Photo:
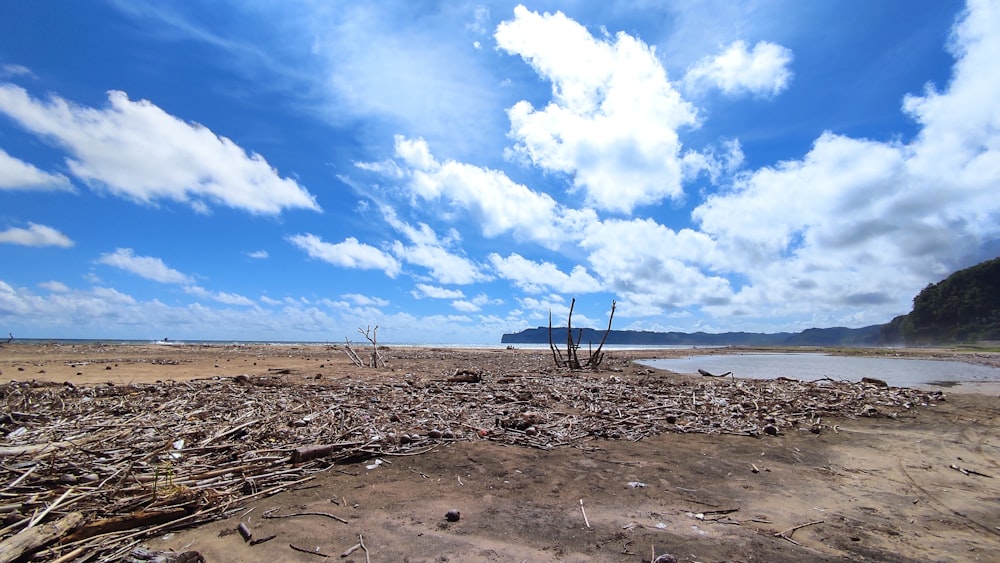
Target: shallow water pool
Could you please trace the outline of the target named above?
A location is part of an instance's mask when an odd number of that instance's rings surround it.
[[[705,355],[674,359],[645,360],[641,363],[657,368],[685,374],[698,374],[698,368],[718,375],[732,370],[734,377],[760,379],[770,379],[785,377],[806,381],[827,378],[859,382],[863,376],[882,379],[892,386],[904,387],[927,386],[947,387],[963,383],[1000,383],[1000,369],[950,360],[851,357],[830,355],[819,353],[745,353],[726,355]]]

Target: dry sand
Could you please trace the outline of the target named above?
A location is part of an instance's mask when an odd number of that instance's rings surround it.
[[[476,438],[444,444],[422,455],[383,458],[388,462],[368,470],[370,462],[336,466],[301,488],[250,502],[244,510],[230,518],[148,539],[144,544],[153,549],[197,550],[210,562],[323,561],[323,557],[294,550],[291,545],[345,561],[367,561],[364,549],[339,557],[362,538],[372,561],[649,561],[652,554],[672,554],[680,561],[1000,561],[1000,402],[995,392],[949,393],[947,399],[888,418],[847,418],[827,422],[836,428],[816,435],[804,429],[757,438],[729,435],[667,433],[638,441],[596,439],[547,451],[508,446]],[[358,369],[335,347],[249,346],[70,346],[14,344],[0,348],[0,378],[113,385],[284,372],[292,377],[371,378],[402,372],[425,378],[440,378],[514,352],[436,349],[388,349],[389,369]],[[258,538],[275,534],[275,539],[251,547],[234,531],[241,521]],[[628,363],[620,376],[679,377]],[[277,519],[262,519],[264,513],[278,506],[281,514],[328,513],[347,522],[316,514]],[[613,352],[629,359],[663,357],[663,351]],[[444,516],[451,508],[460,511],[460,520],[450,523]]]

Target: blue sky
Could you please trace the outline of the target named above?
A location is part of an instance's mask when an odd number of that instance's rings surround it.
[[[324,340],[358,339],[357,328],[377,325],[384,342],[498,343],[502,333],[563,321],[575,296],[575,326],[603,326],[613,299],[618,301],[615,328],[643,330],[784,331],[881,323],[908,311],[915,293],[953,271],[1000,254],[1000,48],[1000,5],[995,1],[795,1],[407,2],[172,2],[66,1],[0,3],[0,331],[21,337]]]

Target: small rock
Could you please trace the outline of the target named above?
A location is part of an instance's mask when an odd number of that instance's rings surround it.
[[[433,439],[439,439],[443,437],[443,432],[437,429],[432,429],[427,434],[428,438]]]
[[[769,425],[765,425],[763,429],[764,433],[772,436],[776,436],[778,434],[778,430],[777,427],[771,424],[767,424]]]
[[[450,522],[454,522],[459,521],[460,517],[460,512],[456,509],[452,509],[447,512],[445,516],[446,520]]]

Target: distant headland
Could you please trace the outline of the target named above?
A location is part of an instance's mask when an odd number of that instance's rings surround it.
[[[859,328],[834,327],[830,328],[812,328],[799,332],[760,333],[738,332],[715,333],[697,332],[693,333],[622,330],[612,330],[608,333],[606,345],[641,345],[662,346],[666,345],[693,346],[874,346],[879,344],[882,338],[882,324]],[[549,342],[549,327],[539,327],[501,335],[501,344],[544,344]],[[604,330],[583,328],[579,342],[584,345],[588,343],[599,344],[604,336]],[[556,343],[565,343],[567,327],[552,327],[552,340]],[[573,328],[575,340],[580,330]]]

